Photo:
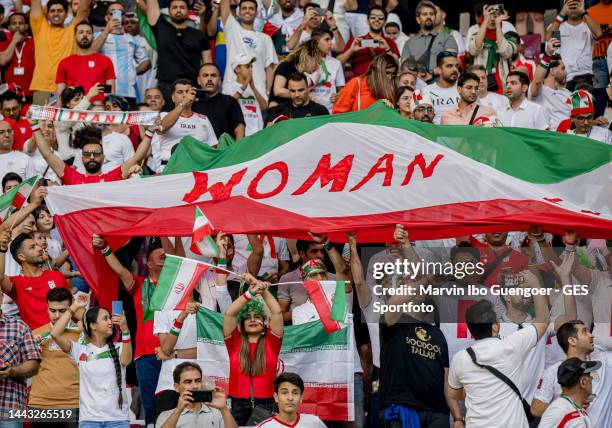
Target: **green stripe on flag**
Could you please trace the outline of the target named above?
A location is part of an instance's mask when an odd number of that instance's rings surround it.
[[[137,7],[136,9],[137,16],[139,24],[140,33],[151,47],[153,49],[157,51],[157,45],[155,37],[152,29],[148,22],[146,15],[141,12]],[[161,14],[159,19],[165,19]]]
[[[164,174],[187,173],[236,165],[259,157],[279,147],[292,142],[298,137],[323,126],[344,123],[363,124],[396,128],[410,132],[453,150],[476,161],[490,166],[504,173],[532,183],[554,183],[586,173],[608,163],[612,158],[612,147],[591,139],[553,132],[519,128],[488,128],[469,126],[438,126],[406,119],[380,102],[366,110],[339,115],[312,117],[282,122],[235,142],[225,149],[214,149],[188,136],[183,139],[164,170]]]
[[[31,188],[34,186],[39,176],[35,176],[29,178],[4,194],[0,196],[0,223],[6,220],[9,216],[16,196],[25,186],[29,186]],[[28,198],[31,189],[25,197]]]
[[[153,292],[147,312],[144,316],[145,321],[154,319],[154,311],[163,310],[166,302],[178,275],[182,264],[182,258],[169,255],[167,255],[154,292]]]
[[[346,290],[346,281],[336,281],[336,286],[334,294],[333,301],[331,309],[331,319],[338,322],[345,322],[347,313]]]

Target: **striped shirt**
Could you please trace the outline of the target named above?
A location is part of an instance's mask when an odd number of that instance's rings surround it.
[[[140,38],[127,34],[114,34],[110,33],[100,51],[100,53],[110,58],[114,66],[116,78],[116,95],[135,98],[136,96],[136,81],[137,75],[136,70],[137,66],[149,59],[145,47],[141,42]]]
[[[34,339],[30,328],[20,318],[7,317],[0,312],[0,366],[17,366],[29,360],[36,360],[40,361],[41,357],[39,348]],[[9,417],[9,410],[24,410],[27,405],[27,390],[26,381],[18,381],[11,378],[0,379],[0,419]]]

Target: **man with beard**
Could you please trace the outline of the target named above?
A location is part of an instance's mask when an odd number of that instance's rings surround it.
[[[430,96],[435,112],[434,123],[439,125],[443,113],[457,105],[459,101],[459,96],[456,85],[460,70],[460,66],[456,52],[446,51],[438,53],[437,60],[437,66],[435,71],[439,76],[436,82],[424,87],[422,92],[426,93]]]
[[[58,66],[56,80],[56,92],[59,100],[61,92],[68,86],[79,86],[83,87],[86,94],[95,84],[110,85],[112,89],[110,93],[114,93],[115,83],[115,73],[112,61],[107,57],[91,50],[93,40],[93,26],[87,21],[82,21],[75,25],[75,39],[77,46],[77,50],[76,54],[68,56],[61,61]],[[92,102],[104,100],[104,94],[102,93],[91,99]]]
[[[64,288],[70,291],[69,285],[60,271],[42,269],[44,251],[36,242],[31,234],[21,233],[10,243],[10,252],[12,256],[19,264],[21,268],[21,274],[14,276],[5,275],[6,254],[11,236],[11,230],[5,230],[0,235],[0,285],[3,293],[8,294],[17,304],[22,320],[28,324],[32,330],[50,322],[46,308],[46,295],[49,290],[55,288]]]
[[[173,107],[171,97],[173,82],[179,79],[185,79],[195,82],[198,74],[198,70],[201,63],[208,63],[213,60],[207,35],[201,31],[188,26],[187,22],[188,14],[188,4],[186,0],[171,0],[168,5],[169,22],[161,16],[158,0],[147,0],[145,6],[148,22],[153,30],[157,46],[158,58],[158,68],[157,72],[158,86],[164,96],[166,103],[169,108]],[[140,4],[144,0],[138,0]]]
[[[292,119],[314,116],[328,115],[329,111],[323,106],[315,102],[310,100],[310,93],[306,76],[302,73],[297,72],[289,76],[287,85],[290,93],[291,101],[280,104],[269,110],[266,122],[266,126],[281,117]]]
[[[66,0],[50,0],[46,6],[46,14],[40,0],[32,0],[30,14],[30,24],[35,44],[35,66],[30,90],[43,92],[35,97],[35,104],[44,105],[50,93],[56,91],[55,79],[59,62],[73,53],[75,37],[75,25],[88,18],[91,0],[81,0],[79,6],[76,17],[70,25],[64,28],[64,24],[68,10],[68,4]]]
[[[238,54],[242,53],[257,59],[253,64],[253,80],[256,87],[263,88],[269,91],[272,85],[274,73],[274,66],[278,61],[272,40],[268,35],[255,30],[254,23],[257,13],[258,4],[256,0],[241,0],[238,9],[239,22],[231,13],[230,0],[221,0],[221,19],[223,24],[227,50],[226,70],[224,76],[224,84],[236,81],[235,71],[231,67],[232,61]]]
[[[132,174],[137,174],[141,172],[140,162],[146,157],[153,132],[148,130],[133,156],[119,166],[106,173],[102,173],[102,166],[104,158],[101,129],[95,126],[85,126],[76,132],[74,138],[75,146],[82,149],[82,161],[85,168],[85,173],[80,173],[75,169],[66,165],[62,159],[53,152],[49,144],[45,139],[37,125],[33,129],[33,137],[40,153],[50,167],[62,181],[66,185],[115,181],[127,178]]]
[[[16,93],[21,96],[25,96],[27,101],[31,102],[32,91],[30,89],[30,85],[32,81],[35,65],[35,60],[34,39],[28,35],[28,25],[26,15],[22,13],[14,13],[9,17],[8,24],[8,28],[12,36],[11,41],[5,47],[3,42],[0,57],[0,65],[4,66],[4,80],[6,84],[19,86],[20,90]]]
[[[21,116],[22,107],[21,98],[14,92],[8,91],[1,96],[2,104],[2,113],[6,121],[10,123],[14,131],[14,141],[13,150],[23,150],[25,142],[31,138],[32,133],[29,121]]]
[[[458,80],[457,85],[460,98],[457,106],[448,110],[442,115],[441,122],[442,125],[474,125],[482,124],[483,120],[488,121],[495,115],[495,110],[477,103],[478,97],[478,91],[480,80],[478,76],[470,72],[466,72],[461,75]]]
[[[192,108],[194,112],[208,116],[218,139],[223,133],[227,133],[235,139],[240,139],[244,137],[245,133],[245,122],[241,108],[237,100],[232,96],[220,93],[220,87],[221,83],[220,72],[216,65],[212,63],[206,63],[200,68],[197,81],[205,95],[195,101]]]
[[[338,60],[343,64],[350,62],[355,76],[364,75],[375,56],[385,53],[392,55],[397,61],[399,57],[399,52],[395,41],[384,36],[383,29],[387,16],[386,10],[380,6],[372,6],[368,11],[368,19],[369,31],[367,34],[352,38],[347,43],[344,52],[338,56]]]
[[[416,7],[416,20],[420,27],[419,32],[416,36],[410,38],[405,44],[401,55],[403,60],[411,59],[425,67],[430,74],[434,74],[434,69],[439,65],[436,61],[438,54],[444,51],[458,51],[458,46],[452,34],[443,33],[438,33],[434,31],[437,11],[435,4],[431,1],[423,0],[418,3]]]
[[[276,51],[278,55],[286,55],[290,52],[287,46],[287,42],[299,26],[302,21],[304,14],[300,9],[296,7],[296,2],[293,0],[279,0],[278,3],[279,9],[268,21],[268,23],[278,28],[279,28],[280,35],[278,43],[276,35],[273,39],[275,45]]]
[[[432,123],[434,122],[435,113],[434,111],[433,104],[430,97],[428,93],[422,93],[418,90],[413,93],[411,102],[410,107],[412,114],[412,119],[423,122]]]
[[[538,65],[534,74],[534,78],[530,86],[528,94],[530,100],[546,109],[548,113],[548,119],[549,129],[556,130],[560,122],[567,118],[570,113],[570,105],[565,101],[571,96],[571,92],[566,88],[566,82],[567,74],[564,62],[562,61],[560,57],[555,55],[556,45],[561,42],[555,39],[551,39],[546,46],[546,50]]]
[[[518,71],[511,71],[506,78],[506,90],[507,96],[511,104],[498,112],[499,118],[504,126],[547,130],[549,126],[545,108],[528,100],[526,96],[530,82],[528,77],[525,73]]]

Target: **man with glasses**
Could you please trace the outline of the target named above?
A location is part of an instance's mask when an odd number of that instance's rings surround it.
[[[96,126],[88,125],[76,131],[74,138],[74,145],[82,149],[82,161],[85,167],[85,173],[80,173],[75,169],[66,165],[62,159],[54,153],[50,145],[45,139],[38,126],[33,126],[33,137],[41,154],[50,167],[62,181],[66,185],[115,181],[127,178],[132,174],[141,172],[140,162],[145,158],[150,146],[150,137],[146,134],[133,156],[121,165],[106,173],[101,172],[104,159],[102,140],[102,131]]]
[[[349,39],[343,53],[339,55],[337,59],[343,64],[350,62],[355,76],[360,76],[366,73],[370,64],[375,57],[381,54],[386,53],[391,55],[398,61],[399,53],[396,43],[391,39],[384,36],[383,29],[387,16],[386,10],[380,6],[371,6],[368,12],[369,33],[355,38]]]
[[[432,102],[429,94],[416,90],[412,95],[412,99],[410,104],[410,108],[412,113],[412,119],[423,122],[431,123],[435,122],[434,121],[435,114]]]
[[[144,73],[152,67],[146,51],[139,38],[127,33],[124,29],[122,19],[128,20],[124,13],[124,6],[118,2],[108,3],[105,19],[108,25],[101,31],[96,34],[96,42],[102,45],[100,53],[110,58],[113,64],[116,74],[116,89],[114,93],[127,99],[133,109],[136,104],[136,76]]]
[[[570,98],[566,102],[571,105],[570,119],[574,129],[567,130],[567,134],[579,135],[612,145],[612,132],[604,127],[594,126],[593,122],[594,116],[594,109],[592,96],[586,91],[582,90],[573,92]]]
[[[424,93],[428,93],[431,98],[435,113],[434,124],[440,124],[442,114],[455,106],[459,103],[459,94],[457,88],[457,82],[460,72],[460,64],[458,60],[456,52],[446,51],[442,51],[437,55],[437,59],[435,72],[439,77],[436,82],[426,86],[423,90]]]
[[[458,52],[458,47],[453,35],[445,32],[439,33],[435,32],[436,16],[437,12],[436,5],[430,1],[425,0],[419,2],[416,7],[416,20],[420,27],[419,32],[416,36],[410,38],[404,46],[401,56],[403,60],[413,59],[426,68],[430,75],[434,75],[434,70],[438,65],[436,61],[440,52],[447,51]]]

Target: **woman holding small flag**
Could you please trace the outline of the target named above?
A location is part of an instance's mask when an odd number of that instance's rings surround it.
[[[239,425],[251,425],[269,417],[274,407],[274,382],[284,331],[284,325],[280,306],[269,290],[270,283],[261,281],[247,273],[243,277],[249,285],[249,289],[232,303],[225,313],[223,331],[230,360],[229,394],[232,400],[232,414]],[[256,421],[250,418],[256,414],[268,414]],[[266,316],[264,302],[271,314]]]

